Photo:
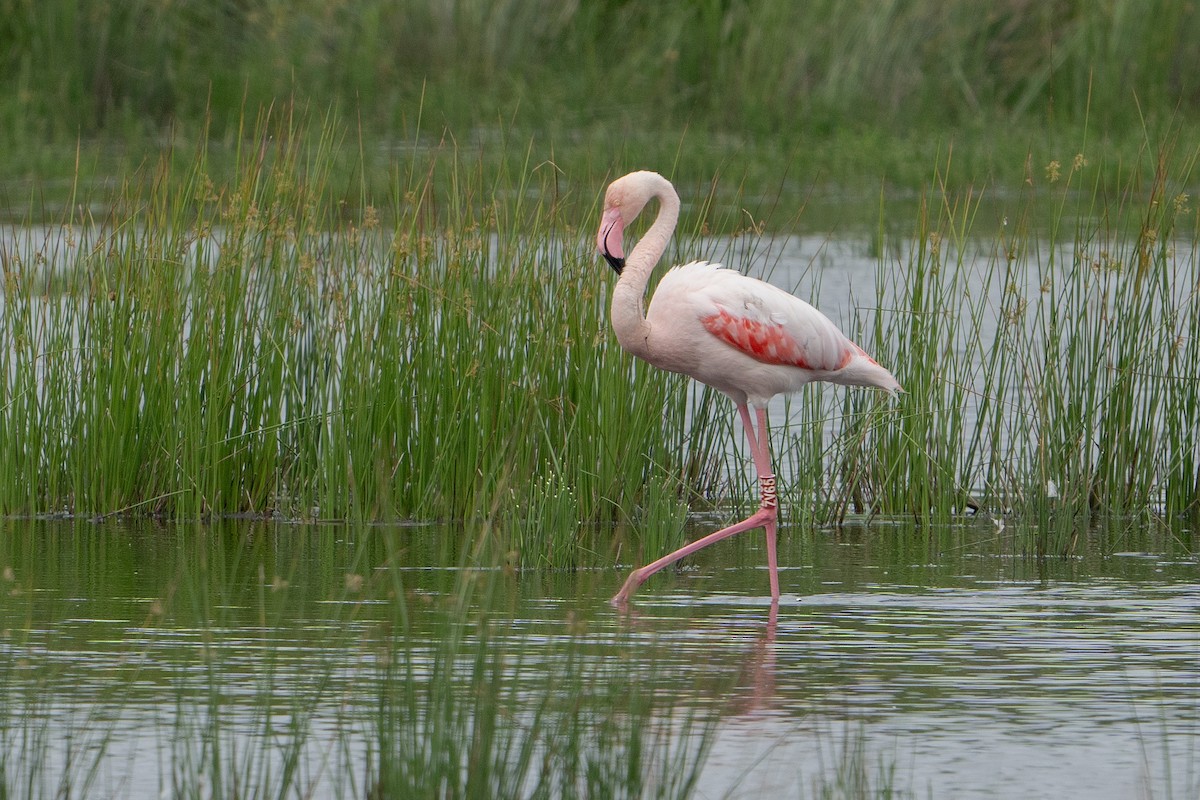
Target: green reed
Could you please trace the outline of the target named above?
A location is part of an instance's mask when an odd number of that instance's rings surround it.
[[[82,182],[54,226],[18,228],[0,250],[4,292],[0,331],[0,513],[204,517],[247,514],[299,519],[491,519],[494,544],[516,566],[572,567],[603,551],[571,522],[616,523],[637,535],[628,545],[658,552],[678,541],[687,509],[749,497],[742,463],[723,463],[728,440],[741,438],[724,398],[633,360],[616,346],[607,324],[608,270],[594,255],[590,234],[609,167],[565,168],[539,157],[536,143],[506,140],[461,149],[452,138],[382,158],[331,120],[311,125],[283,108],[243,127],[231,152],[208,138],[186,153],[170,152],[127,176],[114,201],[100,207]],[[798,413],[778,449],[798,512],[837,518],[858,512],[944,517],[977,511],[1033,514],[1051,527],[1097,513],[1161,512],[1176,520],[1196,517],[1197,334],[1195,213],[1185,192],[1195,156],[1166,141],[1128,168],[1124,190],[1115,196],[1083,153],[1034,169],[1022,191],[994,200],[992,187],[959,189],[951,159],[940,162],[911,219],[898,224],[884,193],[871,246],[878,258],[875,294],[852,297],[857,312],[844,327],[898,377],[908,392],[896,401],[872,392],[812,388],[791,402]],[[754,187],[718,178],[678,181],[688,205],[670,262],[710,256],[736,267],[772,257],[761,219],[778,217],[788,195],[749,200]]]
[[[278,114],[242,134],[230,182],[214,180],[206,144],[187,161],[172,153],[130,178],[106,217],[73,211],[55,226],[18,228],[3,249],[4,311],[0,324],[0,514],[150,514],[188,518],[245,513],[300,518],[456,518],[501,512],[530,519],[637,520],[643,508],[678,519],[682,496],[707,494],[719,478],[707,465],[716,441],[706,413],[689,411],[685,381],[640,365],[616,347],[607,326],[608,270],[595,258],[588,233],[603,178],[559,175],[554,165],[526,161],[511,169],[446,143],[393,164],[389,196],[373,198],[362,183],[332,185],[331,166],[350,147],[331,122],[308,131]]]
[[[1057,551],[1073,549],[1079,521],[1106,514],[1156,513],[1181,523],[1197,515],[1194,434],[1198,424],[1200,353],[1197,349],[1196,224],[1186,187],[1195,153],[1172,159],[1168,142],[1151,163],[1146,186],[1134,174],[1126,191],[1115,200],[1105,197],[1082,155],[1063,166],[1053,163],[1019,196],[1001,205],[991,233],[977,233],[983,204],[978,192],[933,189],[926,194],[911,237],[892,240],[879,254],[877,294],[854,329],[870,351],[894,370],[907,393],[894,402],[864,392],[846,392],[838,410],[822,397],[810,400],[801,419],[826,435],[794,436],[790,456],[805,484],[832,505],[835,517],[848,512],[947,516],[972,512],[1031,515],[1051,537],[1042,544]]]

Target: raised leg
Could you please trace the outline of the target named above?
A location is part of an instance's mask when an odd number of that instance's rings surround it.
[[[738,409],[750,446],[760,485],[760,507],[754,514],[742,521],[701,538],[640,568],[633,570],[620,590],[610,602],[615,605],[624,605],[641,584],[652,575],[673,563],[709,545],[736,534],[759,527],[764,527],[767,538],[767,549],[771,591],[773,600],[779,600],[776,541],[778,504],[775,478],[771,466],[766,411],[762,408],[757,409],[758,431],[753,424],[746,404],[739,404]]]

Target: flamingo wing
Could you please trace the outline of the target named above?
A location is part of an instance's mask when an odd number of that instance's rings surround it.
[[[850,361],[856,349],[824,314],[806,302],[768,283],[722,268],[710,268],[703,277],[693,272],[690,288],[701,325],[716,339],[763,364],[787,366],[814,371],[834,371],[842,368]],[[680,272],[694,266],[686,265]]]
[[[837,348],[837,352],[831,352],[824,342],[808,337],[801,338],[784,322],[773,318],[763,319],[751,314],[742,314],[722,307],[715,314],[702,318],[702,324],[714,336],[755,359],[766,364],[790,366],[813,371],[832,371],[843,368],[852,356],[852,351],[844,347]]]

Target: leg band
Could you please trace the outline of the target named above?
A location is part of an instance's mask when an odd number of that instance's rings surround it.
[[[776,479],[774,475],[766,475],[759,478],[761,495],[761,506],[764,508],[776,508],[778,505],[776,483]]]

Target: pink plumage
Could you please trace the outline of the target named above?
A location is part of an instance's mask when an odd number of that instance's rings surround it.
[[[708,262],[694,262],[670,269],[660,280],[647,310],[643,311],[646,285],[673,232],[679,214],[679,198],[669,181],[654,172],[634,172],[613,182],[608,188],[596,246],[620,276],[612,294],[612,325],[622,348],[660,368],[689,375],[725,393],[734,401],[743,422],[759,476],[761,499],[759,510],[746,520],[707,536],[632,572],[612,602],[622,605],[650,575],[705,546],[742,531],[762,527],[766,530],[772,599],[779,599],[776,554],[777,501],[770,457],[765,406],[774,395],[793,392],[814,381],[880,388],[894,393],[902,389],[894,377],[846,336],[821,312],[804,301],[772,285]],[[652,199],[660,201],[656,221],[625,259],[622,233]],[[757,412],[757,432],[750,416],[750,406]]]

